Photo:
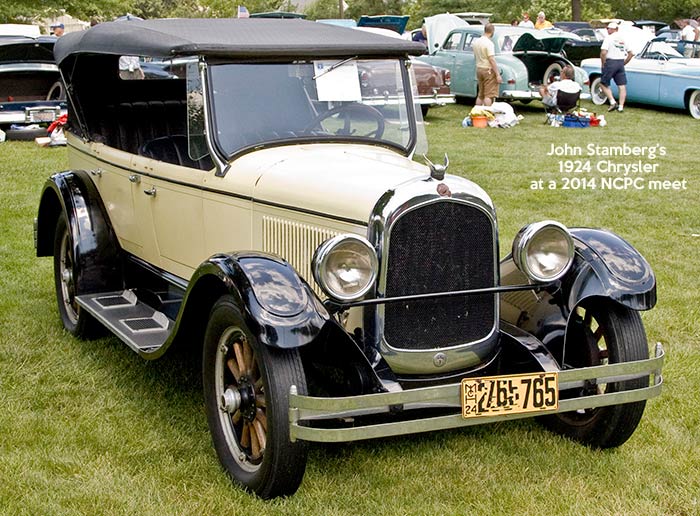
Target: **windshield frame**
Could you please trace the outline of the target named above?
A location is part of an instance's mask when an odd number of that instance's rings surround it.
[[[398,61],[402,81],[409,136],[405,146],[388,140],[380,140],[371,137],[336,135],[327,135],[320,137],[315,135],[280,138],[269,141],[263,141],[247,145],[228,153],[217,137],[217,118],[215,114],[214,87],[212,76],[213,67],[223,65],[302,65],[306,64],[313,65],[314,59],[307,58],[295,60],[284,59],[227,60],[212,58],[207,59],[203,64],[203,69],[206,112],[207,136],[210,147],[224,163],[228,163],[243,155],[262,149],[291,145],[325,143],[340,143],[378,146],[391,149],[407,156],[411,156],[415,150],[419,140],[418,129],[418,121],[416,109],[420,109],[413,91],[413,82],[410,77],[410,60],[406,58],[388,57],[374,57],[370,58],[359,56],[355,61]],[[336,59],[340,61],[348,60],[346,56]],[[335,59],[323,57],[323,61]],[[222,176],[226,170],[221,170]]]

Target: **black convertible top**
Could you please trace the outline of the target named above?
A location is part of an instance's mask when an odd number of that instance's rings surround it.
[[[160,57],[203,55],[238,58],[303,57],[372,57],[418,55],[424,53],[426,47],[418,43],[361,31],[303,20],[259,19],[164,19],[119,21],[102,23],[82,32],[72,32],[61,37],[55,45],[54,52],[58,65],[71,54],[86,54],[138,55]]]

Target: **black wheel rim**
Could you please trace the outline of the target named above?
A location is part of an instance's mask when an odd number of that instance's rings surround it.
[[[568,342],[564,358],[564,368],[579,368],[607,364],[609,360],[609,353],[610,337],[598,320],[593,310],[578,306],[574,315],[572,330],[572,341]],[[575,425],[587,424],[597,416],[599,409],[594,408],[558,414],[570,424]],[[608,384],[598,384],[586,386],[563,393],[561,398],[574,398],[604,393],[608,391]]]

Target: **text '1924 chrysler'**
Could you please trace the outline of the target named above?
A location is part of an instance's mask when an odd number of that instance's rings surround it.
[[[224,468],[237,483],[265,498],[291,494],[299,488],[306,466],[308,442],[339,442],[437,430],[538,415],[548,428],[594,447],[615,447],[626,441],[638,425],[647,399],[660,393],[663,350],[651,357],[639,313],[656,303],[655,277],[645,259],[619,236],[597,229],[568,229],[555,221],[532,222],[517,234],[510,254],[500,262],[496,212],[488,195],[472,181],[445,173],[448,164],[426,166],[411,159],[425,150],[425,136],[409,60],[425,48],[418,43],[299,20],[172,20],[107,22],[60,38],[54,51],[69,97],[68,149],[70,169],[51,176],[42,193],[35,229],[38,256],[54,256],[58,309],[65,329],[81,338],[105,326],[144,359],[158,359],[173,345],[201,346],[205,405],[214,446]],[[360,71],[382,69],[382,89],[363,86]],[[137,73],[143,63],[160,66],[164,74]]]

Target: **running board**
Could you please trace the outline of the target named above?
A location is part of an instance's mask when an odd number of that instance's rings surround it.
[[[131,348],[139,354],[152,352],[164,345],[170,334],[175,323],[165,315],[139,300],[132,290],[106,292],[77,296],[76,300],[79,305],[115,334]]]

